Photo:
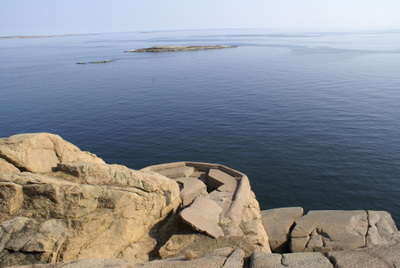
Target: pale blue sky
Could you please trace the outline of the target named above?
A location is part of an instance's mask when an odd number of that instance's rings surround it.
[[[381,27],[400,28],[400,0],[250,0],[246,1],[242,0],[0,0],[0,36],[15,35],[26,35],[117,32],[158,30],[195,29],[257,28],[328,28]]]

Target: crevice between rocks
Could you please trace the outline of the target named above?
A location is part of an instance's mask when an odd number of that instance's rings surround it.
[[[365,236],[364,245],[365,247],[369,246],[367,245],[368,241],[368,238],[370,227],[372,227],[370,223],[370,218],[368,210],[364,210],[366,211],[367,219],[367,230]]]
[[[327,258],[330,263],[331,263],[333,267],[337,267],[336,264],[337,266],[337,262],[335,258],[331,256],[328,256],[328,252],[324,252],[326,253],[323,253],[323,256]]]

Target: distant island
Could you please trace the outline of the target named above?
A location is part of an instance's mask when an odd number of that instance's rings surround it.
[[[42,38],[57,37],[61,37],[76,36],[93,35],[95,34],[65,34],[63,35],[35,35],[17,36],[0,36],[0,39],[17,39],[34,38]]]
[[[209,45],[207,46],[157,46],[148,48],[144,48],[133,50],[127,50],[124,52],[168,52],[183,51],[187,51],[206,50],[213,49],[234,48],[238,46],[229,46],[213,45]]]

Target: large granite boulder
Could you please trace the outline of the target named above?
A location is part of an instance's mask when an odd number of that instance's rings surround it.
[[[107,165],[100,159],[89,153],[85,153],[73,146],[50,134],[29,134],[2,140],[1,148],[2,156],[7,155],[6,161],[18,167],[18,172],[0,173],[0,267],[16,265],[33,264],[93,258],[119,258],[135,263],[142,263],[148,260],[148,255],[157,244],[154,234],[162,221],[180,205],[179,187],[176,182],[157,173],[137,171],[118,165]],[[45,173],[20,172],[19,170],[31,170]],[[45,164],[38,163],[36,157],[40,158]]]
[[[4,159],[0,163],[0,169],[1,173],[10,173],[8,172],[3,172],[4,169],[11,170],[10,164],[20,171],[39,172],[50,172],[56,169],[58,163],[78,162],[87,163],[93,163],[104,164],[104,161],[91,153],[82,151],[74,145],[62,139],[60,136],[47,133],[32,133],[30,134],[20,134],[5,138],[0,138],[0,159]]]
[[[299,207],[288,207],[286,208],[280,208],[272,209],[261,211],[261,214],[263,225],[268,235],[271,248],[272,251],[278,253],[284,253],[289,252],[290,233],[295,223],[295,220],[299,218],[303,215],[303,208]]]
[[[297,219],[296,224],[291,234],[291,252],[316,251],[349,250],[377,245],[390,244],[400,242],[400,237],[395,224],[389,213],[382,211],[371,211],[358,210],[354,211],[310,211],[307,215]]]

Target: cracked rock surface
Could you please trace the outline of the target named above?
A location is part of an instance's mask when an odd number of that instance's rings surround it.
[[[314,251],[322,251],[349,250],[377,245],[382,245],[400,242],[400,237],[394,222],[389,213],[382,211],[366,211],[362,210],[348,211],[339,211],[341,210],[327,211],[311,211],[306,215],[297,219],[296,224],[290,235],[291,252]]]

